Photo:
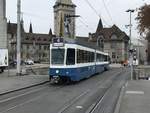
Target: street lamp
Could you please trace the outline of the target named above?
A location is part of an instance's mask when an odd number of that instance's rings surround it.
[[[21,44],[21,35],[20,22],[21,6],[21,0],[17,0],[17,75],[21,75],[21,70],[20,66],[21,62],[21,54],[20,50]]]
[[[130,48],[131,46],[131,34],[132,26],[131,22],[132,18],[131,20],[131,14],[135,11],[132,9],[127,9],[129,10],[125,11],[130,13],[130,22],[128,26],[129,26],[130,32],[129,30],[130,42]]]
[[[129,30],[130,44],[130,51],[133,49],[131,41],[131,32],[132,28],[131,19],[131,14],[135,11],[133,9],[129,9],[125,12],[129,12],[130,14],[130,22],[128,26],[129,26]],[[133,78],[133,54],[134,53],[130,52],[130,56],[131,68],[131,81]]]

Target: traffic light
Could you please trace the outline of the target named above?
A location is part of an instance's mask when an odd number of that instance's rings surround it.
[[[136,60],[137,58],[137,53],[136,49],[130,49],[129,51],[132,55],[133,56],[133,60]]]
[[[135,48],[133,51],[133,60],[136,60],[137,58],[137,52]]]

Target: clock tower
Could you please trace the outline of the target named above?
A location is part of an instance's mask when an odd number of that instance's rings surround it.
[[[71,2],[73,1],[69,0],[57,0],[53,8],[54,8],[54,32],[56,36],[59,36],[66,37],[66,36],[70,38],[74,38],[75,36],[75,18],[72,16],[75,15],[75,11],[76,5]]]

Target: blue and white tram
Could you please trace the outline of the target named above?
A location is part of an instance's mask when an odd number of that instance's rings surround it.
[[[97,73],[99,73],[108,69],[109,67],[109,58],[108,54],[94,49],[77,44],[73,43],[64,43],[64,45],[59,47],[55,46],[52,45],[54,44],[50,44],[50,67],[49,72],[50,80],[55,83],[57,83],[61,81],[65,82],[68,81],[79,81],[82,79],[87,78]]]

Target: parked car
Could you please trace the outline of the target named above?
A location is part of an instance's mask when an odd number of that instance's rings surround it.
[[[34,61],[30,59],[26,59],[28,60],[25,60],[25,64],[30,65],[34,65]]]
[[[34,63],[41,63],[41,61],[39,60],[34,60]]]
[[[14,60],[10,60],[9,62],[9,66],[14,67],[17,65],[17,60],[16,59]],[[24,65],[25,63],[22,59],[21,61],[21,65]]]

